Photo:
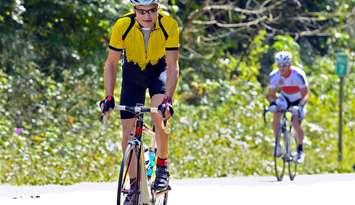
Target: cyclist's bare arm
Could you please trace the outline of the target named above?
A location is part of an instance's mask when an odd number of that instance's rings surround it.
[[[277,93],[276,89],[274,89],[270,87],[268,87],[267,90],[266,97],[269,102],[272,102],[276,100],[277,96],[276,95],[276,91]]]
[[[300,90],[302,98],[301,102],[299,103],[302,105],[303,105],[308,101],[309,95],[309,91],[308,87],[304,87],[306,88],[303,88]]]
[[[110,49],[109,49],[107,58],[105,62],[104,69],[104,84],[105,92],[106,96],[110,96],[109,95],[113,96],[114,92],[115,82],[116,81],[117,67],[118,62],[120,59],[121,55],[121,51],[117,51]]]
[[[167,73],[166,92],[166,96],[172,98],[177,85],[179,74],[179,63],[178,65],[179,51],[177,50],[167,50],[166,53]]]
[[[121,51],[117,51],[110,49],[109,49],[107,58],[104,65],[104,84],[105,92],[106,96],[113,96],[114,94],[114,89],[116,78],[117,70],[117,66],[118,62],[120,59],[121,55]],[[105,126],[106,125],[109,117],[109,113],[111,112],[105,112],[104,114],[103,112],[102,121]]]

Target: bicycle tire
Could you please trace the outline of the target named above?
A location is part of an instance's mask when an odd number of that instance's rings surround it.
[[[132,160],[133,153],[134,151],[130,145],[129,144],[126,150],[127,150],[123,159],[121,162],[119,174],[118,184],[117,195],[117,205],[122,205],[125,199],[125,195],[126,195],[129,188],[130,182],[128,173],[129,169],[129,166]]]
[[[291,154],[291,159],[288,161],[288,165],[289,177],[292,182],[295,178],[297,174],[297,164],[295,160],[294,159],[294,155],[296,155],[291,153],[293,152],[291,151],[296,150],[297,144],[295,140],[296,139],[292,140],[290,139],[291,143],[290,141],[289,146]]]
[[[151,205],[167,205],[168,201],[168,192],[171,190],[170,185],[167,190],[162,192],[163,193],[155,193],[155,192],[152,188],[151,191],[151,197],[152,195],[151,201]]]
[[[156,205],[167,205],[168,197],[168,192],[165,192],[163,195],[163,197],[159,197],[155,204]]]
[[[275,176],[277,180],[278,181],[282,181],[285,171],[285,166],[286,162],[285,161],[284,154],[283,154],[280,156],[276,156],[277,143],[280,143],[282,149],[282,145],[284,145],[284,141],[282,137],[281,139],[281,130],[279,127],[277,134],[277,136],[275,140],[274,151],[274,166]]]
[[[293,181],[295,178],[297,174],[297,163],[294,161],[292,161],[288,163],[289,171],[289,176],[291,181]]]

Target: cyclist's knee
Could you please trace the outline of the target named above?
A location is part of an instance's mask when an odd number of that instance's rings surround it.
[[[134,132],[133,132],[129,129],[124,130],[124,128],[122,132],[123,132],[123,139],[126,140],[131,139],[134,134]]]
[[[295,126],[299,127],[302,121],[302,120],[303,119],[298,116],[293,116],[292,122],[293,126]]]
[[[305,108],[301,109],[299,107],[295,107],[297,108],[292,110],[292,114],[293,118],[298,120],[299,121],[303,120],[305,116],[306,112],[306,109]]]

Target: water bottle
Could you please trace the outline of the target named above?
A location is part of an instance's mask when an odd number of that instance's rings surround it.
[[[147,177],[149,178],[151,177],[153,173],[153,169],[155,165],[155,157],[156,153],[155,149],[150,148],[148,152],[149,166],[148,164],[147,173]]]

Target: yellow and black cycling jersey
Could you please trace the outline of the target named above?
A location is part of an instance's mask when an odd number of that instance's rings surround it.
[[[133,63],[138,65],[143,71],[148,64],[154,65],[157,64],[160,59],[165,57],[166,50],[177,50],[179,47],[179,30],[177,22],[171,17],[164,13],[160,12],[157,21],[153,30],[151,31],[147,47],[145,47],[144,37],[139,24],[135,19],[135,14],[131,13],[120,18],[116,22],[113,27],[109,44],[109,48],[118,51],[124,51],[125,59],[128,63]]]

